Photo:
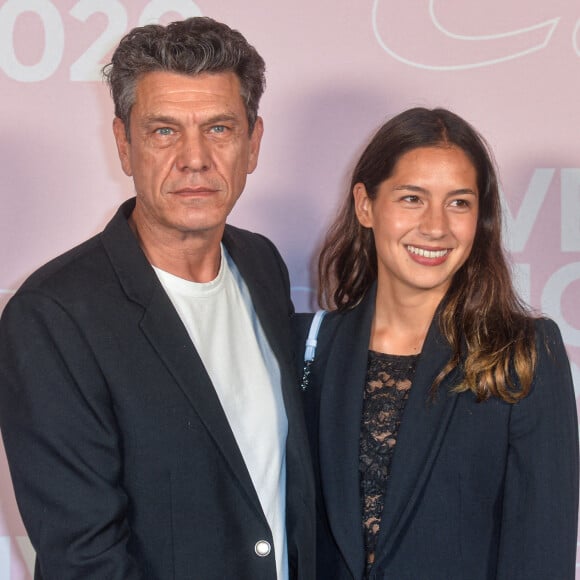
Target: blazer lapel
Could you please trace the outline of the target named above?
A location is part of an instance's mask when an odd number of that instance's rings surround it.
[[[319,447],[322,491],[327,506],[330,527],[353,577],[359,578],[364,568],[364,553],[359,476],[360,427],[364,386],[367,371],[368,349],[371,325],[375,301],[375,291],[370,291],[360,306],[344,315],[336,331],[329,355],[323,382],[320,405]]]
[[[128,225],[127,220],[134,206],[134,199],[125,203],[101,235],[101,240],[117,273],[120,282],[129,298],[143,307],[144,313],[141,322],[141,329],[179,387],[183,392],[231,468],[232,474],[238,479],[250,502],[263,518],[263,512],[246,466],[218,397],[207,372],[177,313],[141,250]]]
[[[279,366],[283,399],[288,422],[286,446],[286,528],[289,559],[297,563],[298,568],[308,566],[309,552],[304,550],[304,542],[311,538],[312,555],[314,550],[314,483],[306,427],[299,394],[298,381],[292,358],[293,351],[290,336],[290,317],[293,313],[288,275],[281,257],[272,245],[269,252],[264,246],[269,243],[254,236],[242,235],[233,226],[227,226],[222,241],[247,285],[257,317]]]
[[[226,226],[223,239],[224,245],[238,268],[249,290],[255,311],[270,345],[281,365],[291,365],[291,358],[289,330],[290,318],[293,312],[289,295],[285,297],[272,294],[273,285],[270,281],[273,272],[264,269],[264,264],[251,258],[256,256],[251,248],[245,247],[242,239],[235,235],[236,230],[230,226]],[[287,313],[282,312],[286,302],[289,308]],[[289,290],[289,281],[287,281]]]
[[[457,369],[443,381],[434,400],[431,400],[429,390],[434,380],[450,357],[452,351],[438,331],[437,315],[432,323],[418,364],[398,435],[396,449],[387,486],[379,536],[379,545],[377,551],[381,559],[389,557],[389,553],[396,547],[399,535],[405,528],[417,502],[421,496],[445,435],[446,429],[456,404],[457,396],[447,391],[458,374]]]
[[[155,294],[145,313],[141,323],[142,330],[189,401],[225,459],[229,464],[234,475],[259,514],[263,514],[260,504],[245,463],[211,380],[179,317],[161,287]]]
[[[293,307],[289,296],[272,295],[272,290],[274,286],[270,281],[273,270],[265,270],[263,264],[247,258],[255,254],[243,245],[243,241],[235,233],[236,229],[226,225],[223,241],[226,248],[240,272],[249,290],[255,311],[270,346],[278,362],[280,370],[283,396],[287,414],[291,422],[301,416],[301,411],[298,406],[297,384],[291,355],[292,351],[290,337],[290,317],[293,313]],[[272,268],[279,268],[279,264],[271,264]],[[288,308],[287,313],[283,312],[287,302]]]

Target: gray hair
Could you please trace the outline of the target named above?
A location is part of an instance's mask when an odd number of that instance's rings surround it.
[[[259,102],[265,87],[265,63],[254,47],[250,45],[240,33],[224,24],[207,17],[194,17],[174,22],[166,26],[148,25],[132,29],[120,42],[112,57],[111,62],[103,67],[103,75],[109,86],[115,107],[115,115],[121,119],[129,139],[130,113],[135,101],[136,84],[140,76],[148,72],[163,71],[189,75],[204,73],[234,72],[240,81],[242,98],[244,102],[250,131],[252,132],[257,119]]]

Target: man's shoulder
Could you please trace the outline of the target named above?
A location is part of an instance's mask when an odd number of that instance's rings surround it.
[[[47,262],[32,273],[20,287],[20,292],[40,290],[49,291],[58,287],[65,287],[70,283],[76,287],[94,277],[99,264],[106,257],[98,234]],[[89,274],[93,272],[93,277]]]
[[[110,267],[107,262],[107,257],[98,236],[93,237],[44,264],[29,276],[7,303],[2,312],[2,323],[24,328],[28,322],[32,323],[40,313],[51,318],[51,324],[56,324],[53,318],[57,312],[84,313],[93,316],[104,299],[112,294],[107,287],[111,282]]]
[[[93,292],[109,280],[113,269],[111,262],[111,254],[128,255],[126,261],[133,257],[132,250],[127,242],[127,235],[128,227],[125,214],[130,208],[130,204],[125,202],[106,226],[104,230],[47,262],[30,275],[20,288],[19,293],[33,291],[64,296],[68,293],[75,295]]]

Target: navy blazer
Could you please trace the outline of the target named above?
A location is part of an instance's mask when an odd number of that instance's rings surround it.
[[[271,533],[245,464],[211,381],[178,315],[139,246],[127,222],[135,203],[125,203],[103,232],[40,269],[30,277],[5,308],[0,324],[0,422],[20,512],[37,553],[36,578],[60,580],[201,579],[276,580],[274,556],[259,557],[254,550],[258,540],[268,540],[273,547]],[[287,533],[290,569],[292,579],[314,580],[314,489],[306,431],[296,388],[291,356],[289,317],[292,311],[287,271],[275,247],[264,237],[227,226],[222,240],[250,290],[255,310],[280,366],[284,401],[289,424],[286,452],[287,472]]]
[[[547,319],[537,321],[538,365],[530,395],[513,406],[495,398],[478,404],[470,391],[458,395],[449,391],[460,379],[458,368],[444,380],[434,401],[429,395],[430,386],[450,356],[450,348],[433,322],[426,337],[402,420],[386,493],[371,579],[416,580],[573,580],[575,573],[576,538],[578,507],[578,432],[575,399],[568,360],[557,325]],[[374,290],[354,309],[343,314],[329,313],[323,323],[308,388],[303,397],[314,463],[317,492],[317,580],[363,579],[365,561],[359,482],[359,440],[364,387],[375,296]],[[302,367],[302,357],[311,315],[298,315],[295,320],[298,367]]]

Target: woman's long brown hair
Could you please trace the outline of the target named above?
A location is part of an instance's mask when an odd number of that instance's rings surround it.
[[[370,198],[375,199],[380,184],[392,175],[396,163],[403,154],[418,147],[441,146],[456,146],[466,153],[476,169],[479,195],[478,222],[472,251],[466,262],[455,275],[439,312],[439,324],[442,333],[450,345],[453,354],[431,387],[434,394],[444,378],[459,365],[463,367],[463,381],[453,389],[459,392],[471,390],[480,401],[494,396],[512,404],[526,396],[530,390],[537,357],[533,317],[515,292],[501,239],[502,223],[498,181],[490,151],[484,140],[471,125],[458,116],[445,109],[414,108],[401,113],[382,126],[366,148],[354,169],[347,197],[336,219],[328,231],[319,259],[319,301],[322,306],[341,311],[351,309],[359,303],[377,278],[377,255],[372,231],[360,225],[355,213],[352,191],[356,183],[363,183]]]

